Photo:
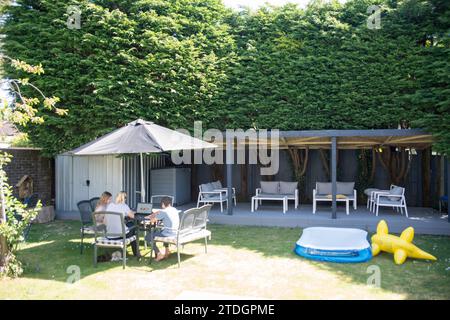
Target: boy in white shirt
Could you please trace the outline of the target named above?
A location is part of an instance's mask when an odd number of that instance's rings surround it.
[[[147,217],[146,218],[151,220],[152,222],[156,222],[157,220],[161,220],[164,226],[162,230],[153,233],[153,238],[158,236],[166,237],[175,236],[179,226],[180,221],[179,214],[178,210],[171,205],[171,199],[165,196],[161,201],[162,210],[156,211]],[[156,261],[160,261],[169,257],[170,253],[168,243],[164,243],[165,251],[163,255],[159,249],[153,241],[153,249],[156,254]],[[146,241],[151,244],[152,240],[151,234],[147,234]]]

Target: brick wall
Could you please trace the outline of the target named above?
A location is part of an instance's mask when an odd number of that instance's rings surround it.
[[[44,204],[50,204],[52,199],[54,198],[54,159],[40,156],[40,150],[32,149],[25,149],[16,148],[12,149],[0,149],[3,152],[7,152],[13,156],[12,161],[4,168],[8,176],[9,185],[13,187],[14,195],[18,197],[18,188],[15,186],[20,179],[25,175],[31,176],[33,180],[33,192],[39,194],[39,197]]]

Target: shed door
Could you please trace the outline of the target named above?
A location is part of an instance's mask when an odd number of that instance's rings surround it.
[[[80,201],[89,199],[89,188],[87,182],[89,179],[89,161],[88,157],[73,157],[73,198],[76,209],[76,204]]]
[[[88,156],[88,174],[90,183],[88,189],[88,198],[98,197],[106,190],[107,184],[107,175],[106,156]]]

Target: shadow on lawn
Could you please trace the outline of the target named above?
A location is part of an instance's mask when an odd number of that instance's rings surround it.
[[[81,279],[97,273],[112,269],[116,269],[122,271],[122,261],[112,262],[98,262],[94,268],[93,237],[85,237],[85,242],[83,254],[80,254],[80,242],[79,227],[77,223],[72,221],[68,222],[57,221],[49,224],[34,226],[31,230],[28,243],[24,244],[18,253],[19,259],[23,262],[24,273],[21,277],[60,281],[65,282],[73,273],[69,267],[76,266],[80,268],[80,275]],[[140,245],[142,258],[139,260],[131,254],[131,246],[128,247],[126,269],[137,270],[141,272],[150,272],[158,270],[167,269],[178,268],[176,252],[171,254],[169,258],[160,262],[156,262],[153,257],[151,264],[150,263],[149,255],[150,249],[144,250],[144,240],[140,236]],[[111,253],[121,249],[107,248],[99,248],[98,253],[99,256],[107,252]],[[193,255],[181,252],[181,263],[193,257]]]
[[[337,274],[343,281],[366,286],[369,275],[368,266],[377,265],[381,272],[381,289],[390,292],[400,294],[409,299],[450,299],[450,269],[450,241],[449,237],[419,236],[413,241],[418,246],[438,257],[438,262],[408,259],[404,265],[398,266],[394,264],[392,255],[384,253],[368,262],[359,264],[340,264],[310,261],[298,256],[293,253],[293,248],[301,233],[300,228],[283,228],[210,225],[212,236],[210,251],[214,250],[214,246],[225,246],[237,249],[246,249],[267,257],[280,257],[308,263],[320,269]],[[86,245],[84,253],[80,256],[79,247],[79,225],[75,222],[57,221],[49,224],[33,227],[30,236],[30,241],[19,253],[19,257],[24,263],[24,277],[62,281],[65,282],[69,275],[66,271],[70,265],[80,266],[82,278],[98,273],[115,268],[122,271],[121,262],[112,262],[98,263],[97,268],[93,267],[93,248],[91,244]],[[177,268],[177,258],[175,252],[169,259],[161,262],[154,262],[150,266],[148,255],[140,261],[131,256],[127,262],[127,270],[138,270],[142,272]],[[184,262],[194,256],[182,253],[181,269]],[[143,249],[143,239],[141,239],[141,249]]]

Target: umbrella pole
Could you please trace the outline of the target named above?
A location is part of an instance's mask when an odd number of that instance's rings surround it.
[[[143,203],[147,202],[145,200],[145,189],[144,176],[144,172],[143,157],[142,153],[140,153],[140,157],[141,177],[141,202]]]

